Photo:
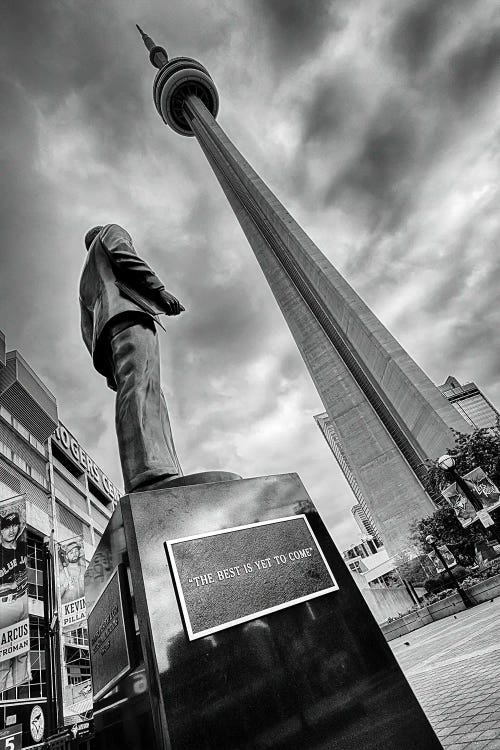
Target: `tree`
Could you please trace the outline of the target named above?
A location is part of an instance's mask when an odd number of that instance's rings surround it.
[[[415,557],[416,547],[414,543],[412,547],[402,551],[392,558],[396,566],[396,570],[401,578],[415,586],[423,585],[424,582],[432,572],[432,564],[425,554],[420,554]]]
[[[455,447],[448,449],[448,453],[454,457],[456,462],[456,469],[461,476],[479,465],[497,486],[500,486],[500,429],[497,427],[476,429],[470,434],[455,432]],[[450,483],[449,475],[434,463],[428,461],[428,472],[425,482],[425,488],[432,497],[438,497],[442,489]]]
[[[411,541],[426,554],[433,548],[426,542],[427,535],[432,534],[439,544],[446,544],[458,562],[467,565],[475,563],[475,543],[483,539],[483,533],[477,528],[477,523],[466,528],[462,527],[453,510],[449,505],[436,510],[433,514],[418,521],[411,526]]]

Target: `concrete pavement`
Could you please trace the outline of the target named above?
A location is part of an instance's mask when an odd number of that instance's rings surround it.
[[[500,597],[494,600],[429,625],[389,643],[393,651],[445,750],[500,750]]]

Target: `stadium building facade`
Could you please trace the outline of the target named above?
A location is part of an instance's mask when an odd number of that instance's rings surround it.
[[[22,747],[42,747],[44,742],[36,740],[37,733],[32,726],[34,717],[38,716],[38,725],[47,723],[47,699],[46,628],[44,622],[44,600],[47,594],[44,584],[44,569],[48,539],[52,536],[54,549],[58,549],[58,542],[81,536],[86,561],[91,558],[120,494],[118,489],[85,450],[68,427],[59,421],[56,399],[18,351],[6,351],[5,336],[0,331],[0,501],[22,494],[26,496],[26,529],[31,680],[0,692],[0,728],[22,725]],[[90,674],[86,628],[80,627],[64,633],[59,629],[54,664],[62,665],[59,689],[54,692],[59,724],[71,724],[91,710],[89,682]],[[57,565],[54,565],[55,585],[57,589]]]

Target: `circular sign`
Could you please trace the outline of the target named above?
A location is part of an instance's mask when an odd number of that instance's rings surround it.
[[[36,743],[43,739],[45,724],[44,714],[40,705],[35,705],[31,711],[30,720],[30,730],[32,738]]]

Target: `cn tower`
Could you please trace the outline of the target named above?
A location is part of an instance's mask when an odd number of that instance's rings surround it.
[[[183,57],[169,58],[165,49],[158,45],[138,27],[157,73],[153,85],[154,104],[163,121],[178,134],[196,138],[211,166],[251,246],[282,312],[334,427],[378,530],[390,554],[394,554],[408,546],[409,524],[434,512],[435,504],[424,488],[428,460],[436,459],[454,445],[454,430],[469,434],[471,427],[449,402],[301,228],[240,153],[216,121],[219,105],[217,89],[207,69],[194,59]]]

